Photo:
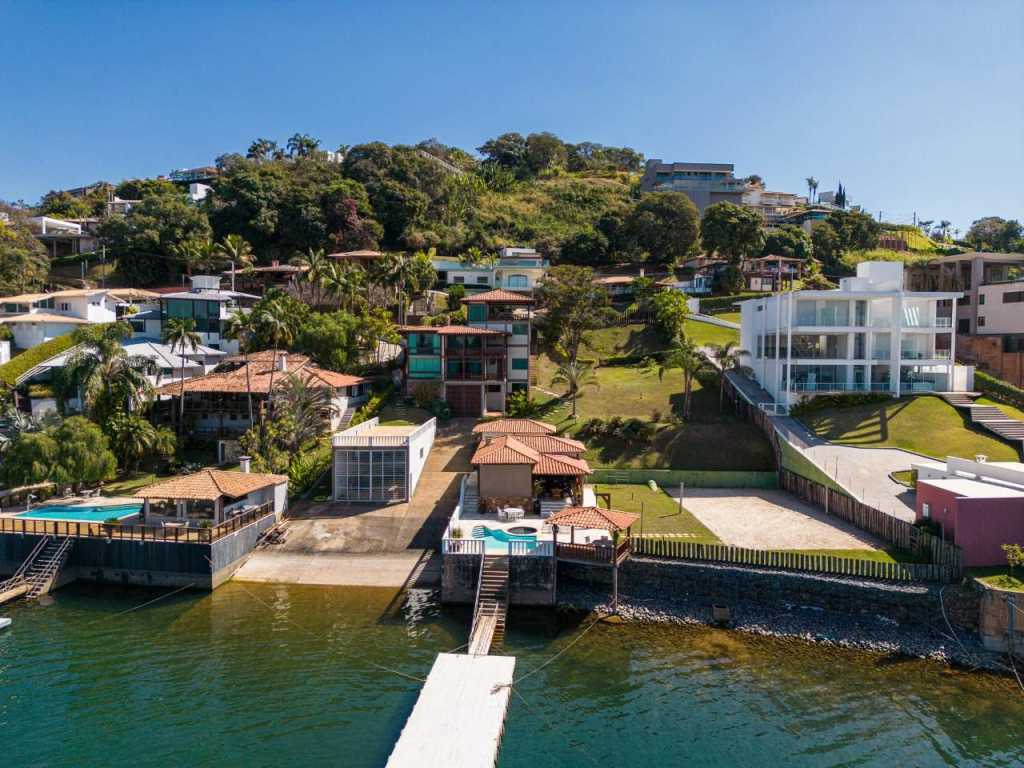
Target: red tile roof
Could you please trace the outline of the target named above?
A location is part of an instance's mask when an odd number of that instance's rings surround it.
[[[484,443],[477,450],[469,462],[473,465],[508,465],[521,464],[536,465],[541,458],[541,454],[527,446],[515,438],[505,435]]]
[[[586,446],[579,441],[554,435],[538,434],[517,434],[516,439],[525,445],[540,453],[578,456],[586,452]]]
[[[365,382],[362,377],[325,370],[313,364],[306,355],[267,350],[249,355],[249,383],[252,393],[266,395],[269,391],[272,377],[275,388],[282,384],[289,374],[296,374],[309,386],[316,388],[330,387],[335,388],[351,386]],[[184,392],[200,392],[241,394],[247,391],[246,365],[242,357],[234,357],[229,361],[242,363],[235,370],[216,372],[186,380],[184,384]],[[179,381],[156,389],[157,395],[179,396],[182,385]],[[287,371],[274,370],[274,358],[287,354]]]
[[[511,304],[532,304],[536,301],[531,297],[524,294],[502,289],[496,289],[472,295],[467,295],[462,299],[463,303],[488,303]]]
[[[548,525],[558,525],[583,528],[601,529],[611,531],[618,531],[625,530],[640,520],[640,515],[613,510],[606,510],[596,507],[566,507],[554,513],[544,522]]]
[[[583,459],[566,455],[552,454],[543,454],[533,468],[533,475],[548,476],[552,475],[563,476],[567,475],[578,476],[585,476],[590,474],[591,470],[587,462]]]
[[[479,335],[486,336],[503,336],[507,334],[504,331],[460,325],[432,326],[418,326],[404,325],[397,328],[400,333],[437,333],[438,335],[451,336]]]
[[[484,422],[475,425],[472,431],[476,434],[486,433],[491,434],[524,435],[530,434],[539,435],[552,434],[557,431],[555,426],[533,419],[500,418],[492,421]]]
[[[213,501],[223,496],[234,498],[242,497],[257,490],[286,483],[288,479],[287,475],[234,472],[208,468],[192,474],[176,477],[142,488],[133,495],[139,498],[181,499]]]

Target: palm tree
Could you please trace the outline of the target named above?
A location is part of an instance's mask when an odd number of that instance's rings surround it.
[[[240,350],[243,354],[246,376],[247,398],[249,422],[251,427],[254,423],[251,381],[251,373],[249,365],[249,353],[252,343],[256,336],[258,328],[258,322],[252,311],[240,309],[229,317],[225,322],[224,329],[224,334],[226,338],[238,341]]]
[[[925,235],[930,235],[931,227],[934,222],[933,220],[919,220],[918,225],[921,229]]]
[[[61,388],[75,392],[82,404],[83,411],[101,420],[117,409],[137,410],[153,398],[153,385],[148,377],[156,373],[154,362],[148,358],[128,355],[121,343],[132,331],[123,320],[109,325],[84,328],[75,333],[76,346],[66,362],[61,375]]]
[[[240,235],[230,234],[225,237],[222,243],[216,245],[214,249],[216,254],[230,262],[233,268],[237,265],[246,270],[252,266],[254,259],[253,251],[250,244]]]
[[[809,203],[815,203],[815,194],[819,184],[818,180],[817,180],[812,176],[806,178],[806,182],[808,187],[809,193]]]
[[[180,436],[184,416],[184,396],[186,353],[187,348],[194,350],[201,344],[201,338],[195,330],[195,322],[193,318],[169,318],[165,325],[163,333],[163,341],[170,346],[172,354],[176,348],[180,349],[182,365],[181,372],[178,430]]]
[[[740,351],[736,342],[731,340],[721,344],[717,344],[711,345],[712,354],[717,362],[720,369],[720,410],[724,410],[725,373],[730,370],[734,370],[740,368]]]
[[[571,418],[575,419],[577,414],[576,403],[578,393],[585,387],[592,387],[599,388],[600,384],[591,363],[585,363],[575,359],[568,359],[558,367],[551,379],[552,384],[566,384],[568,388],[567,394],[572,397],[572,409]]]
[[[175,244],[171,246],[171,251],[174,256],[182,265],[185,269],[188,276],[191,277],[194,269],[199,269],[202,265],[203,256],[198,249],[196,241],[190,239]]]
[[[337,411],[333,401],[331,391],[325,387],[312,387],[295,373],[290,373],[283,381],[276,396],[278,412],[287,414],[291,430],[289,448],[293,454],[299,452],[304,445],[323,434],[330,419]]]
[[[280,301],[272,300],[259,310],[255,321],[258,327],[264,332],[271,343],[271,367],[267,398],[267,411],[272,411],[273,407],[274,378],[277,365],[278,350],[282,344],[286,346],[293,342],[295,336],[294,319],[290,317],[286,308]],[[268,413],[264,412],[264,422]]]
[[[358,265],[347,263],[333,263],[327,265],[324,272],[323,280],[329,292],[337,295],[342,304],[348,311],[353,312],[358,302],[361,290],[366,285],[366,274],[364,269]]]
[[[322,301],[322,293],[325,276],[329,267],[333,264],[333,260],[329,259],[322,248],[316,249],[310,248],[306,255],[298,257],[292,260],[295,265],[306,267],[303,279],[311,286],[316,300],[314,306],[320,307]]]
[[[949,230],[952,224],[952,222],[948,220],[941,220],[939,225],[942,233],[943,240],[946,240],[948,237]]]
[[[289,155],[293,157],[306,157],[311,155],[320,145],[320,141],[311,137],[307,134],[302,134],[296,133],[288,139],[286,144]]]
[[[692,393],[692,384],[697,375],[706,368],[708,363],[707,359],[692,340],[686,337],[682,337],[677,340],[677,346],[665,356],[659,368],[659,379],[663,379],[665,372],[674,369],[680,369],[683,377],[684,395],[682,414],[684,420],[689,419],[691,411]]]
[[[137,414],[118,412],[111,416],[106,423],[106,427],[112,439],[112,448],[122,467],[128,471],[135,471],[143,458],[153,450],[157,439],[157,431],[148,420]]]

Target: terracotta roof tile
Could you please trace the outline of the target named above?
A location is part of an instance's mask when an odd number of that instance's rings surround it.
[[[511,436],[505,435],[483,444],[476,451],[470,461],[471,465],[503,465],[522,464],[535,465],[542,460],[542,455]]]
[[[586,450],[586,446],[581,442],[571,439],[553,435],[537,434],[520,434],[515,437],[525,445],[543,454],[582,455]]]
[[[531,296],[502,289],[496,289],[472,295],[467,295],[462,299],[463,303],[488,303],[511,304],[532,304],[536,302]]]
[[[591,474],[591,470],[587,462],[583,459],[566,455],[552,454],[542,454],[539,461],[535,465],[533,469],[533,475],[564,475],[583,476]]]
[[[284,475],[235,472],[209,468],[192,474],[176,477],[141,489],[134,494],[138,498],[184,499],[213,501],[223,496],[238,498],[267,487],[279,485],[288,481],[288,477]]]
[[[613,510],[606,510],[596,507],[566,507],[554,513],[545,521],[545,525],[560,525],[583,528],[601,529],[611,531],[622,531],[639,521],[640,515]]]
[[[250,355],[248,364],[251,389],[253,393],[266,395],[269,391],[272,375],[275,388],[284,381],[289,374],[296,374],[309,386],[316,388],[329,387],[336,388],[355,385],[366,381],[362,377],[325,370],[311,363],[306,355],[287,353],[287,371],[273,370],[275,355],[281,355],[285,353],[268,350]],[[216,372],[186,380],[183,387],[186,392],[241,393],[247,392],[246,370],[247,366],[242,357],[234,357],[229,361],[242,363],[232,371]],[[173,396],[180,395],[181,382],[162,386],[156,390],[156,394]]]
[[[436,333],[440,335],[454,336],[469,335],[494,336],[503,336],[507,333],[498,330],[461,325],[431,326],[416,326],[404,325],[397,328],[400,333]]]
[[[530,419],[502,418],[491,421],[480,423],[473,427],[473,433],[478,434],[486,433],[491,434],[522,435],[532,434],[537,435],[552,434],[557,431],[555,426],[536,420]]]

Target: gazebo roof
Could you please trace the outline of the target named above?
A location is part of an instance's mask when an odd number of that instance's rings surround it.
[[[192,474],[176,477],[143,488],[134,494],[138,498],[180,499],[200,501],[215,501],[223,496],[234,498],[242,497],[257,490],[286,483],[289,478],[285,475],[237,472],[208,468]]]
[[[556,432],[556,427],[538,420],[521,418],[500,418],[495,420],[481,423],[474,426],[472,430],[474,434],[481,434],[534,435],[548,435]]]
[[[547,525],[561,525],[578,528],[600,529],[607,530],[611,532],[625,530],[640,520],[640,515],[613,510],[607,510],[594,506],[587,507],[566,507],[554,513],[545,521]]]

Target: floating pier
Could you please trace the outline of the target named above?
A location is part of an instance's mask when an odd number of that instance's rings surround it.
[[[438,655],[411,714],[404,727],[387,763],[387,768],[422,768],[426,766],[443,766],[447,768],[483,768],[496,765],[516,661],[514,657],[453,654],[443,653]]]

